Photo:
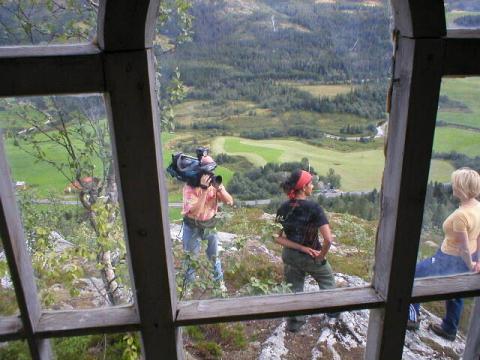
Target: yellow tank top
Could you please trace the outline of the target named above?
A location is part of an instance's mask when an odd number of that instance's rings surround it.
[[[468,245],[469,253],[471,254],[477,251],[477,239],[480,234],[480,204],[470,207],[460,207],[456,210],[444,221],[443,226],[445,237],[441,247],[441,251],[449,255],[462,256],[463,249],[461,242],[456,239],[455,232],[465,232],[468,236]]]

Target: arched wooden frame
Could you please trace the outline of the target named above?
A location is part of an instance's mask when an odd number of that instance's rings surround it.
[[[446,31],[443,2],[436,0],[392,0],[396,34],[392,105],[382,196],[382,209],[376,248],[374,277],[371,286],[295,295],[276,295],[236,299],[221,299],[177,302],[167,216],[167,197],[162,170],[159,124],[155,97],[152,43],[159,0],[102,0],[98,17],[98,44],[57,46],[0,47],[0,96],[17,96],[100,92],[105,94],[120,189],[131,275],[136,297],[135,305],[92,310],[44,311],[39,306],[30,260],[24,244],[23,234],[3,148],[0,152],[0,234],[3,240],[20,311],[20,317],[0,317],[0,340],[27,339],[33,359],[50,359],[52,355],[48,338],[105,332],[140,331],[145,359],[183,359],[183,352],[179,327],[183,325],[278,317],[294,314],[310,314],[335,310],[372,309],[365,359],[401,359],[409,302],[480,295],[480,275],[468,274],[442,278],[413,280],[419,241],[441,79],[445,75],[480,75],[480,31]],[[465,352],[464,359],[478,358],[480,351],[480,304],[477,300]]]

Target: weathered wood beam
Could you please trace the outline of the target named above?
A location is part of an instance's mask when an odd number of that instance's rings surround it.
[[[344,311],[366,308],[374,308],[382,306],[384,300],[370,287],[363,288],[346,288],[307,293],[248,297],[225,299],[199,300],[179,303],[175,325],[180,326],[205,323],[224,322],[281,317],[291,315],[311,314],[323,312]]]
[[[102,49],[108,52],[126,50],[140,50],[152,47],[160,0],[101,0],[99,10],[97,35],[99,44]]]
[[[16,316],[11,316],[7,317],[0,317],[0,341],[5,341],[18,340],[24,337],[23,332],[23,326],[20,317]]]
[[[103,65],[99,48],[93,45],[72,45],[68,46],[54,46],[42,47],[38,46],[6,47],[0,48],[0,72],[2,76],[0,83],[0,96],[4,97],[57,94],[84,93],[104,92],[104,86]]]
[[[480,35],[478,32],[462,31],[449,31],[447,38],[445,38],[445,54],[443,71],[444,75],[472,76],[476,75],[480,75]]]
[[[99,308],[100,309],[58,311],[45,311],[42,313],[35,333],[36,337],[44,338],[51,337],[78,336],[87,334],[136,331],[140,329],[140,321],[136,309],[132,304],[128,306]]]
[[[392,106],[389,123],[387,152],[382,186],[381,207],[382,208],[375,254],[375,269],[372,285],[386,300],[385,309],[371,311],[367,345],[365,359],[402,359],[402,354],[407,318],[423,217],[424,203],[429,171],[442,71],[443,47],[443,40],[416,40],[400,37],[396,54],[396,67],[394,71]]]
[[[477,297],[475,300],[475,304],[470,318],[470,327],[468,332],[467,339],[463,356],[463,360],[476,360],[480,359],[480,298]]]
[[[38,340],[34,338],[34,334],[41,312],[41,308],[37,294],[37,290],[34,277],[31,260],[27,250],[24,234],[19,212],[17,208],[16,199],[13,189],[12,182],[4,148],[3,137],[0,133],[0,237],[3,242],[4,250],[8,264],[12,281],[14,285],[16,296],[26,338],[28,342],[31,354],[34,360],[45,360],[50,359],[52,354],[50,344],[48,340]]]
[[[461,274],[453,276],[442,277],[422,278],[415,280],[412,292],[412,302],[416,303],[437,300],[449,299],[450,298],[480,296],[480,275],[468,273],[470,274]]]
[[[392,0],[391,3],[394,20],[394,28],[400,31],[401,35],[412,38],[434,38],[446,35],[446,24],[444,4],[442,0]]]
[[[155,73],[152,50],[142,50],[120,53],[105,53],[105,66],[107,91],[106,98],[107,111],[112,132],[112,143],[116,160],[115,164],[118,175],[122,208],[127,236],[127,250],[133,282],[134,292],[142,325],[141,330],[146,359],[173,359],[182,358],[177,353],[177,340],[175,334],[174,320],[177,302],[173,259],[168,217],[168,201],[163,168],[160,140],[160,123],[157,112],[157,102],[155,90]]]

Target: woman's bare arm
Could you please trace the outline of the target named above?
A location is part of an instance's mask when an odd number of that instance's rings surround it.
[[[477,260],[474,264],[473,271],[478,272],[480,272],[480,235],[479,235],[476,242],[477,244],[477,251],[476,249],[477,256]]]
[[[329,224],[325,224],[319,228],[320,234],[321,234],[323,238],[323,242],[321,251],[319,255],[323,260],[326,256],[330,248],[332,241],[332,237],[331,230]]]

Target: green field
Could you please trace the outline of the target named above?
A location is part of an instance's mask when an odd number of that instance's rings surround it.
[[[478,99],[480,95],[480,77],[470,77],[468,78],[445,78],[442,80],[441,95],[445,95],[453,100],[460,101],[468,107],[468,111],[454,110],[439,111],[437,119],[445,122],[460,125],[478,128],[480,129],[480,103]]]
[[[45,195],[51,192],[56,193],[63,193],[64,188],[68,185],[69,181],[56,169],[51,165],[45,162],[35,162],[34,158],[20,148],[14,145],[12,140],[10,139],[5,142],[5,148],[8,162],[10,166],[13,180],[16,181],[25,181],[29,187],[33,187],[37,189],[39,194]],[[65,161],[66,157],[64,151],[60,146],[53,144],[44,148],[47,157],[54,161]],[[96,170],[94,175],[100,176],[102,172],[101,163],[99,160],[96,164]],[[26,146],[27,151],[31,149],[31,146]]]
[[[327,97],[331,98],[336,96],[336,95],[348,93],[352,91],[354,87],[348,84],[307,84],[300,82],[286,81],[281,83],[285,85],[291,86],[299,90],[304,91],[309,93],[313,96],[320,97]]]
[[[261,166],[269,162],[277,162],[300,161],[304,156],[308,158],[318,173],[326,174],[329,168],[333,168],[342,178],[342,184],[341,189],[345,191],[360,191],[379,188],[384,165],[383,150],[377,150],[359,151],[347,153],[325,149],[291,140],[250,140],[233,137],[220,137],[214,140],[212,147],[216,152],[225,152],[231,155],[242,155],[257,166]],[[432,160],[431,180],[444,182],[448,182],[453,168],[447,161]]]
[[[435,152],[450,152],[455,151],[459,153],[462,153],[470,157],[480,156],[480,132],[462,129],[447,127],[437,127],[435,131],[434,144],[433,148]]]
[[[40,196],[44,196],[51,192],[58,195],[63,193],[64,188],[68,185],[68,180],[57,170],[51,165],[44,162],[35,162],[33,157],[20,148],[14,145],[13,140],[9,139],[5,143],[5,148],[7,157],[12,173],[12,177],[14,181],[25,181],[29,187],[36,188]],[[65,160],[64,150],[57,145],[53,144],[45,147],[46,156],[50,159],[57,161]],[[166,144],[174,138],[175,134],[162,133],[162,143]],[[168,151],[163,151],[163,156],[165,168],[170,162],[171,153]],[[233,174],[227,169],[222,170],[222,174],[228,182]],[[95,175],[100,176],[102,170],[100,160],[96,164],[97,169]],[[27,146],[28,151],[31,148]]]

